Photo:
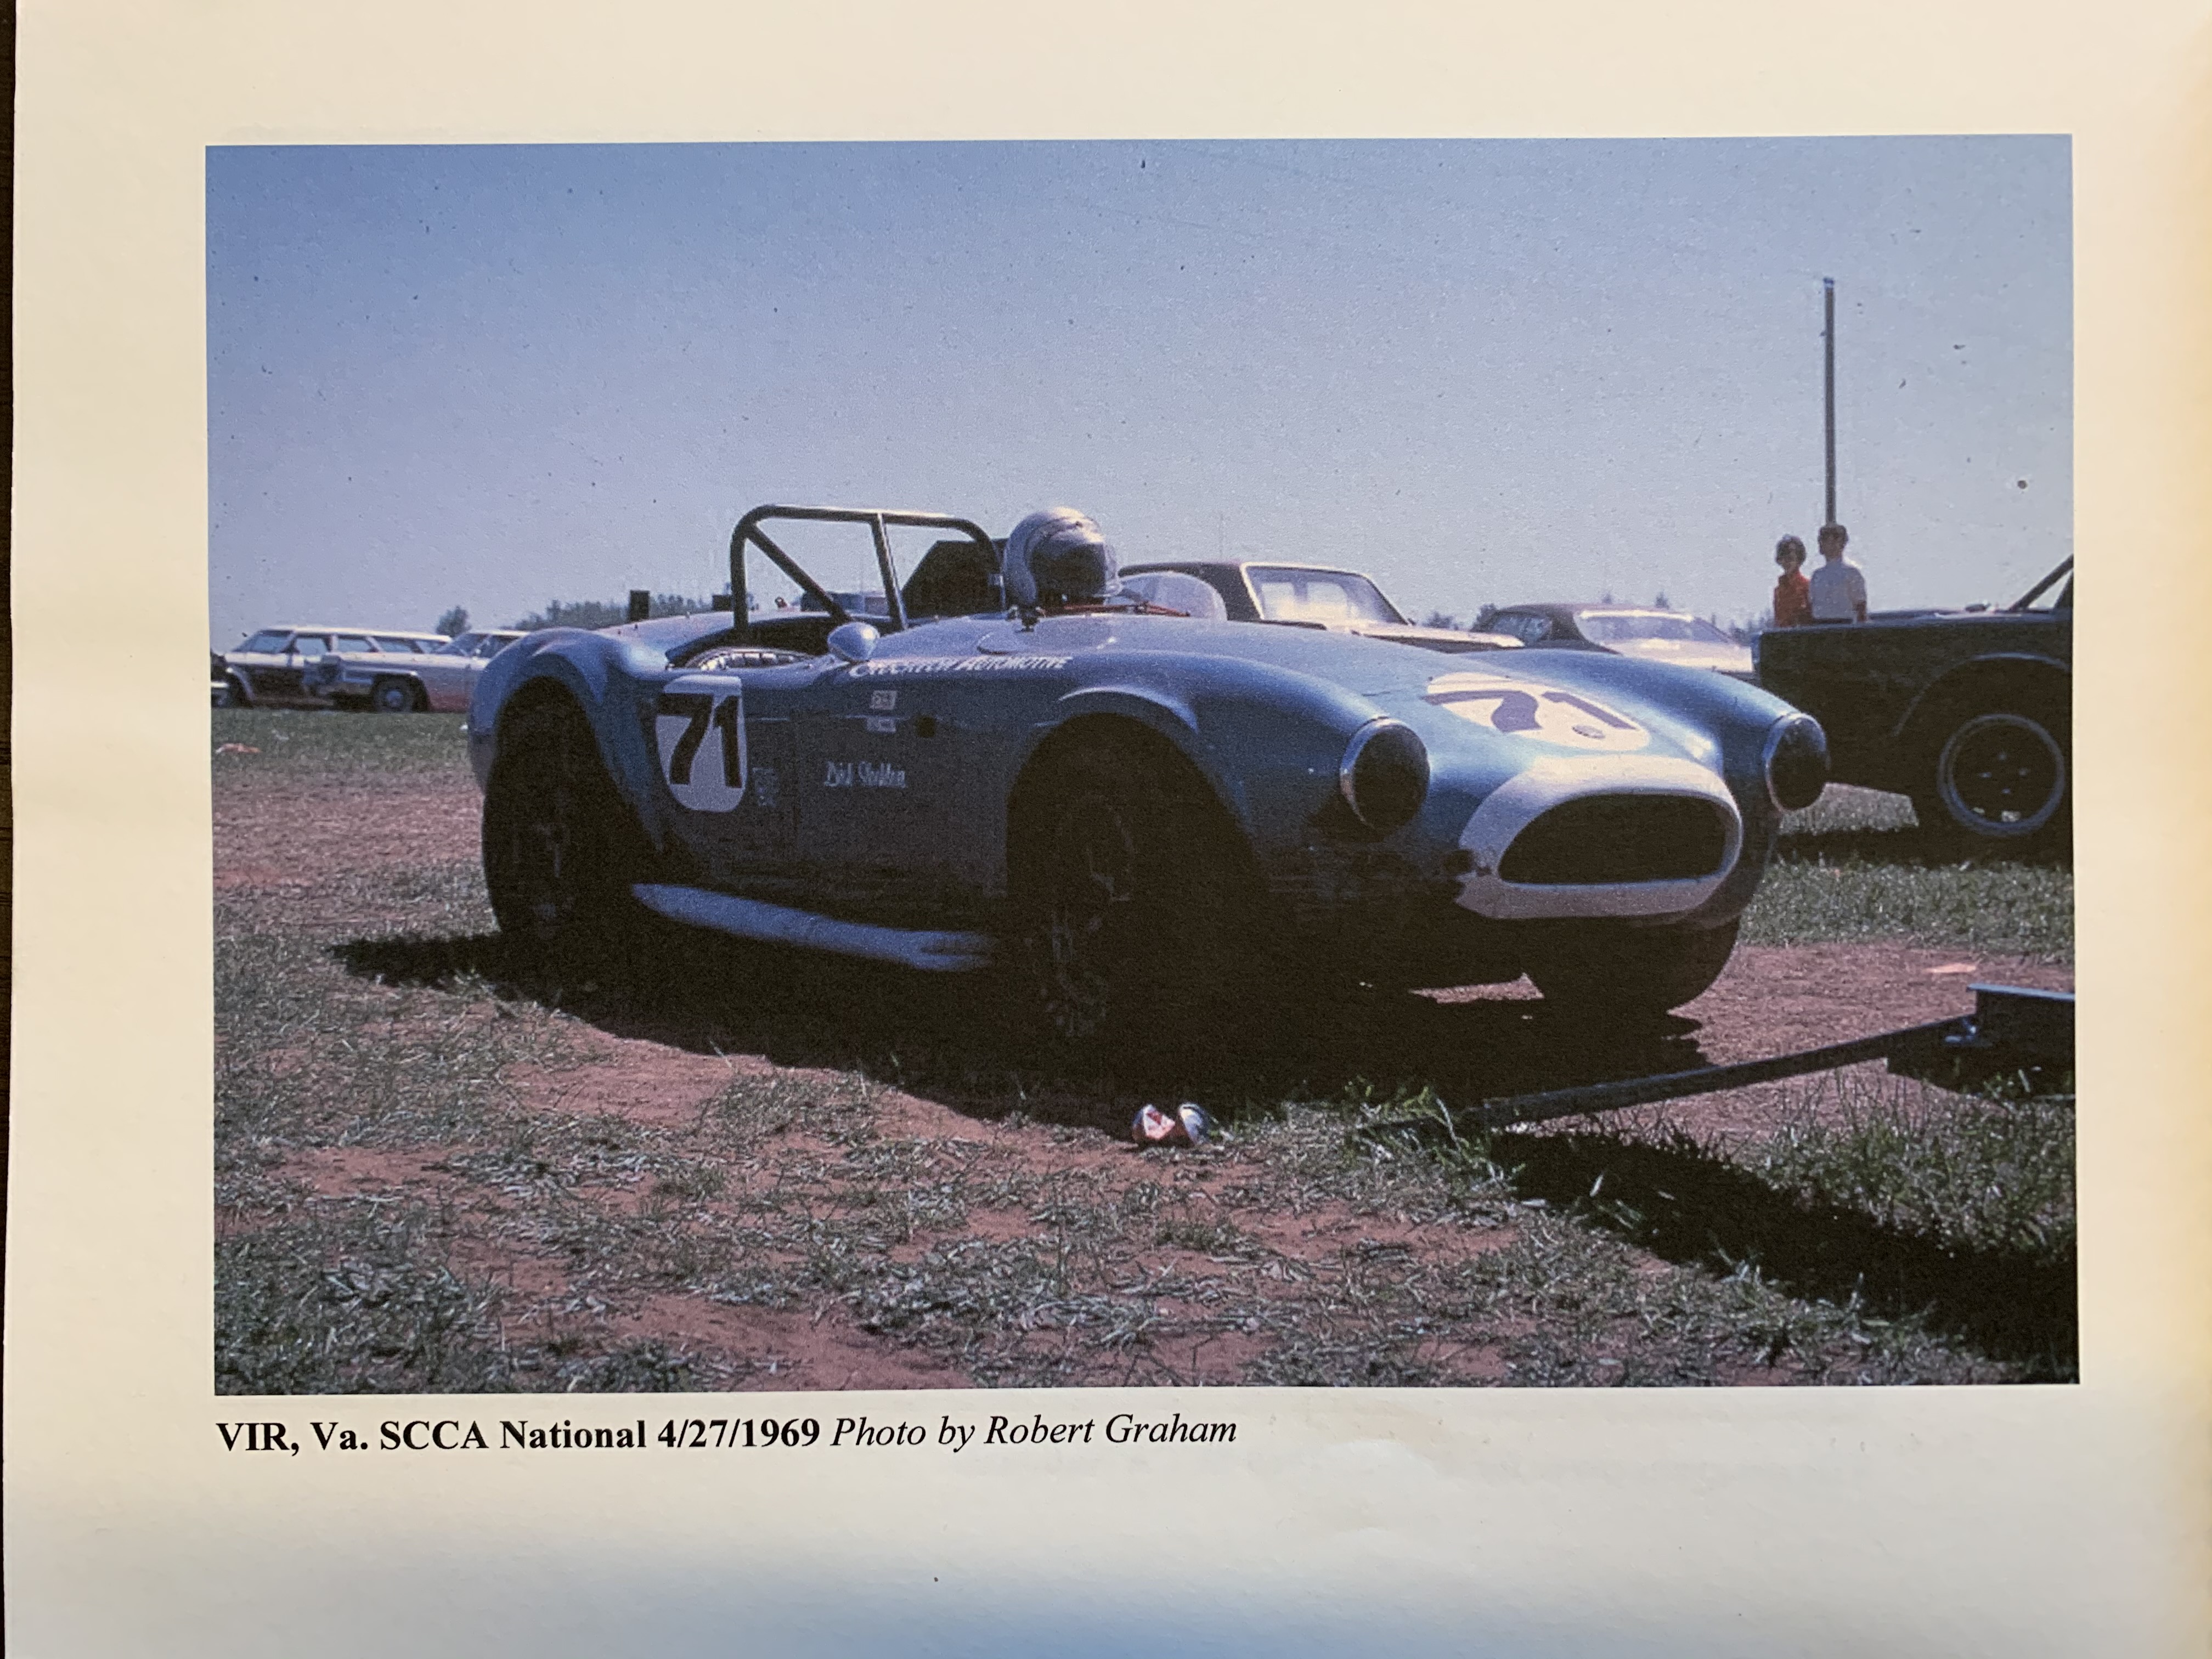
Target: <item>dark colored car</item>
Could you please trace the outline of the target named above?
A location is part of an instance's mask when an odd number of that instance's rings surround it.
[[[1816,717],[1828,733],[1834,776],[1841,781],[1909,794],[1924,829],[1972,844],[2021,847],[2062,840],[2070,830],[2070,730],[2073,562],[2069,557],[2014,604],[1997,610],[1934,612],[1770,630],[1757,642],[1760,684]]]
[[[732,541],[733,612],[533,634],[489,663],[468,716],[471,760],[485,791],[483,848],[489,896],[503,931],[526,951],[595,950],[640,910],[734,935],[954,972],[1002,963],[1048,1027],[1066,1041],[1135,1040],[1212,1002],[1273,962],[1322,963],[1329,974],[1400,987],[1534,980],[1547,998],[1614,1020],[1674,1008],[1701,994],[1724,966],[1786,810],[1817,797],[1826,771],[1817,723],[1750,685],[1601,653],[1498,652],[1475,665],[1353,633],[1208,619],[1097,582],[1047,591],[1018,538],[1003,552],[972,522],[927,514],[765,507],[745,516]],[[957,530],[967,545],[959,559],[941,541],[903,587],[880,540],[881,584],[863,621],[769,539],[784,519]],[[757,546],[823,609],[750,616],[744,554]],[[927,622],[905,613],[960,602],[973,610]]]
[[[1510,635],[1524,645],[1601,650],[1679,666],[1708,669],[1756,684],[1753,652],[1709,622],[1692,614],[1659,608],[1604,604],[1548,603],[1504,607],[1488,615],[1485,627]]]

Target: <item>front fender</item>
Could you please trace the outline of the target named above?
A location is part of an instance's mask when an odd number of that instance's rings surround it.
[[[637,769],[639,757],[610,746],[610,702],[622,688],[635,687],[640,676],[665,671],[665,653],[635,641],[580,629],[553,628],[528,636],[498,653],[482,673],[472,693],[466,727],[471,763],[481,787],[486,785],[496,757],[499,726],[503,712],[518,699],[543,688],[557,687],[580,704],[593,732],[604,764],[624,796],[634,801],[647,799],[647,780],[628,775]]]
[[[1073,690],[1054,701],[1048,716],[1026,733],[1008,778],[1010,787],[1046,739],[1079,717],[1108,715],[1139,723],[1170,742],[1198,770],[1248,843],[1265,856],[1272,842],[1297,842],[1311,817],[1334,798],[1337,771],[1352,734],[1384,713],[1378,705],[1335,685],[1264,664],[1219,659],[1164,670],[1154,662],[1146,682],[1124,676]]]

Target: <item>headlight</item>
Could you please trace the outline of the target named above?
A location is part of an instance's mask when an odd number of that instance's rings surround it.
[[[1766,737],[1762,765],[1771,798],[1784,811],[1796,811],[1810,805],[1820,797],[1829,777],[1829,759],[1825,733],[1818,722],[1808,714],[1793,714],[1776,721]]]
[[[1357,817],[1376,834],[1387,834],[1411,820],[1424,803],[1431,778],[1425,745],[1411,728],[1395,720],[1378,719],[1358,729],[1347,745],[1340,769],[1340,791]]]

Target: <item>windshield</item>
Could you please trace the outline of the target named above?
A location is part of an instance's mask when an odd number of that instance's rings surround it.
[[[281,653],[289,635],[286,630],[262,630],[251,636],[236,647],[239,652],[272,654]]]
[[[825,589],[827,592],[851,616],[884,616],[888,614],[880,590],[849,590]],[[827,614],[826,609],[812,595],[801,592],[795,607],[800,611],[818,614]]]
[[[2072,609],[2074,584],[2071,576],[2073,562],[2069,557],[2008,609],[2017,611],[2069,610]],[[2061,586],[2061,577],[2066,579]]]
[[[1249,567],[1248,573],[1262,617],[1271,621],[1315,622],[1368,622],[1404,624],[1407,620],[1366,577],[1354,574],[1283,567]]]
[[[1583,636],[1593,641],[1606,644],[1636,641],[1664,641],[1729,647],[1736,643],[1711,623],[1692,616],[1661,612],[1582,611],[1577,618]]]

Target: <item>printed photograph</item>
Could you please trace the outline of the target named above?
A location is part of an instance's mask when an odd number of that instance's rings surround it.
[[[2069,141],[2023,137],[233,147],[206,155],[216,1391],[226,1395],[816,1390],[1136,1385],[1644,1387],[2051,1382],[2076,1380],[2072,853],[2072,210]]]

